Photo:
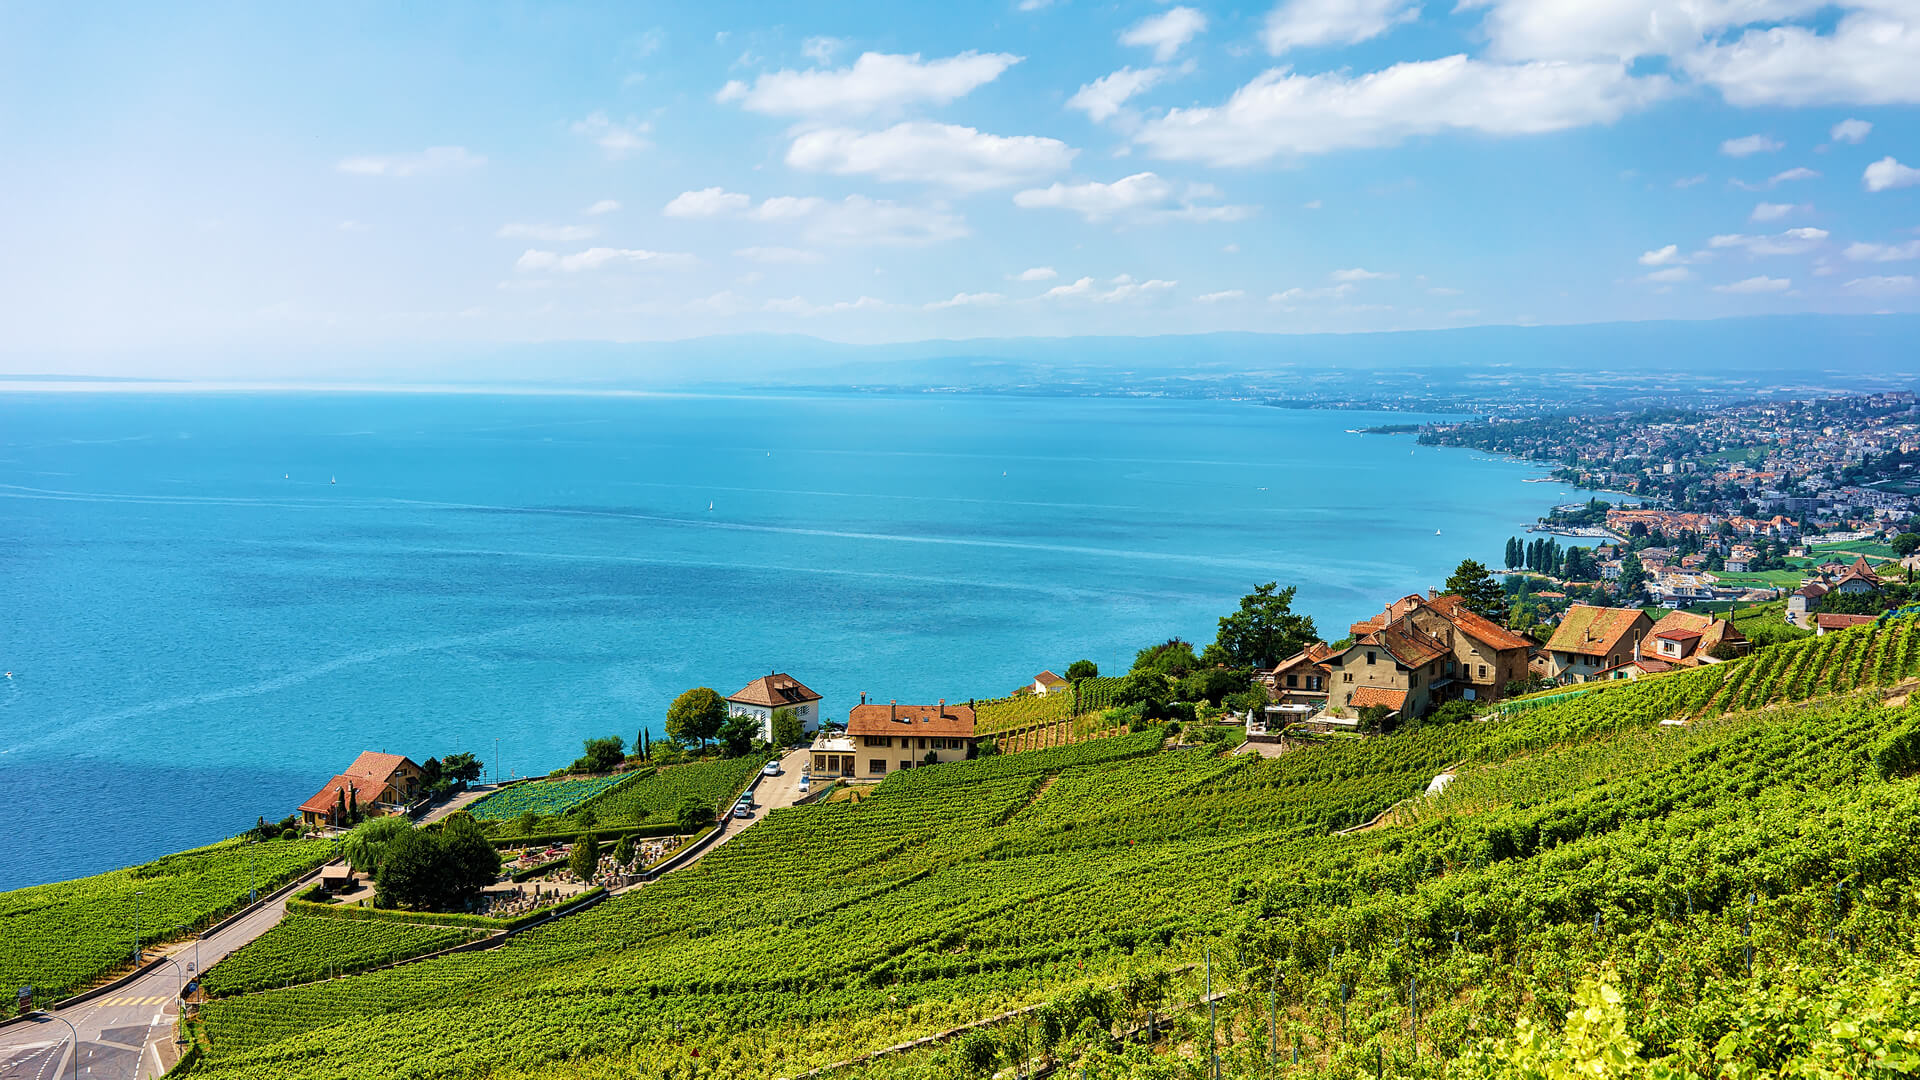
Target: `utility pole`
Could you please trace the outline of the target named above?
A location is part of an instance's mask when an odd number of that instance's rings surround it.
[[[1209,1017],[1209,1047],[1213,1080],[1219,1080],[1219,1066],[1217,1050],[1216,1019],[1216,1012],[1212,989],[1211,974],[1211,947],[1208,946],[1206,954],[1206,989]]]

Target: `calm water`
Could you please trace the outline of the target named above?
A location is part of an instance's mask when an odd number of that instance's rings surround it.
[[[507,774],[549,770],[574,758],[584,737],[654,727],[680,689],[709,684],[726,694],[774,667],[796,674],[842,716],[861,691],[906,701],[993,696],[1083,655],[1122,670],[1136,648],[1172,634],[1210,641],[1215,619],[1255,582],[1291,582],[1330,638],[1392,596],[1439,581],[1463,554],[1497,559],[1503,540],[1553,502],[1554,487],[1521,483],[1529,467],[1345,432],[1379,417],[1207,403],[912,396],[641,398],[400,395],[13,395],[0,395],[0,667],[14,673],[0,684],[0,889],[94,872],[223,836],[292,808],[363,748],[426,756],[474,750]]]

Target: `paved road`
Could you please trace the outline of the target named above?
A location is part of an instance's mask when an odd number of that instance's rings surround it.
[[[173,960],[113,993],[53,1014],[0,1029],[0,1080],[50,1080],[76,1072],[72,1059],[73,1028],[81,1040],[77,1072],[84,1077],[142,1080],[160,1076],[174,1059],[172,1043],[178,1012],[177,996],[184,981],[192,977],[195,963],[201,971],[278,923],[286,913],[283,899],[267,905],[202,940],[179,943],[164,950]]]
[[[178,1013],[177,995],[183,978],[191,978],[196,953],[194,941],[169,948],[177,963],[165,965],[115,993],[35,1021],[0,1028],[0,1080],[54,1080],[73,1071],[71,1060],[72,1035],[62,1018],[77,1028],[80,1039],[79,1073],[83,1076],[144,1080],[160,1076],[175,1058],[171,1044]],[[689,864],[763,819],[769,810],[793,805],[800,796],[801,767],[809,760],[809,751],[802,747],[783,756],[781,775],[762,778],[754,791],[758,808],[752,818],[731,820],[728,830]],[[203,970],[275,925],[285,916],[285,901],[276,902],[198,942],[198,970]],[[441,817],[459,807],[457,803],[439,809]]]

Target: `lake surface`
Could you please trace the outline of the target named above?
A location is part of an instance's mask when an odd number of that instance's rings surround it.
[[[677,692],[707,684],[726,694],[776,668],[822,692],[828,714],[843,716],[861,692],[909,702],[996,696],[1082,656],[1120,673],[1138,648],[1176,634],[1203,644],[1243,592],[1269,579],[1292,584],[1329,639],[1394,596],[1440,582],[1463,555],[1495,562],[1505,541],[1564,495],[1529,466],[1346,429],[1418,417],[1278,409],[1220,402],[934,396],[601,397],[420,394],[0,394],[0,670],[0,847],[0,889],[95,872],[223,837],[288,812],[365,748],[425,757],[472,750],[505,775],[544,772],[574,759],[584,737],[654,728]]]

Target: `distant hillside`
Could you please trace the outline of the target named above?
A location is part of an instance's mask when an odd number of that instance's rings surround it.
[[[984,1020],[974,1034],[869,1060],[838,1075],[903,1078],[977,1075],[1051,1054],[1094,1077],[1199,1077],[1213,1030],[1225,1078],[1269,1077],[1273,1056],[1313,1076],[1519,1076],[1586,1053],[1660,1060],[1683,1076],[1714,1076],[1729,1059],[1765,1075],[1818,1060],[1839,1075],[1878,1075],[1866,1064],[1919,1022],[1916,875],[1920,865],[1920,712],[1904,696],[1920,663],[1920,633],[1910,621],[1828,635],[1682,674],[1602,686],[1503,718],[1299,749],[1271,760],[1163,747],[1159,730],[891,775],[865,800],[779,810],[690,869],[496,948],[367,975],[225,999],[205,1008],[203,1075],[212,1078],[556,1077],[785,1077]],[[1583,1014],[1570,1051],[1559,1036],[1576,1004]],[[1221,997],[1210,1011],[1195,1004],[1207,975]],[[1146,1026],[1161,1042],[1115,1041]]]

